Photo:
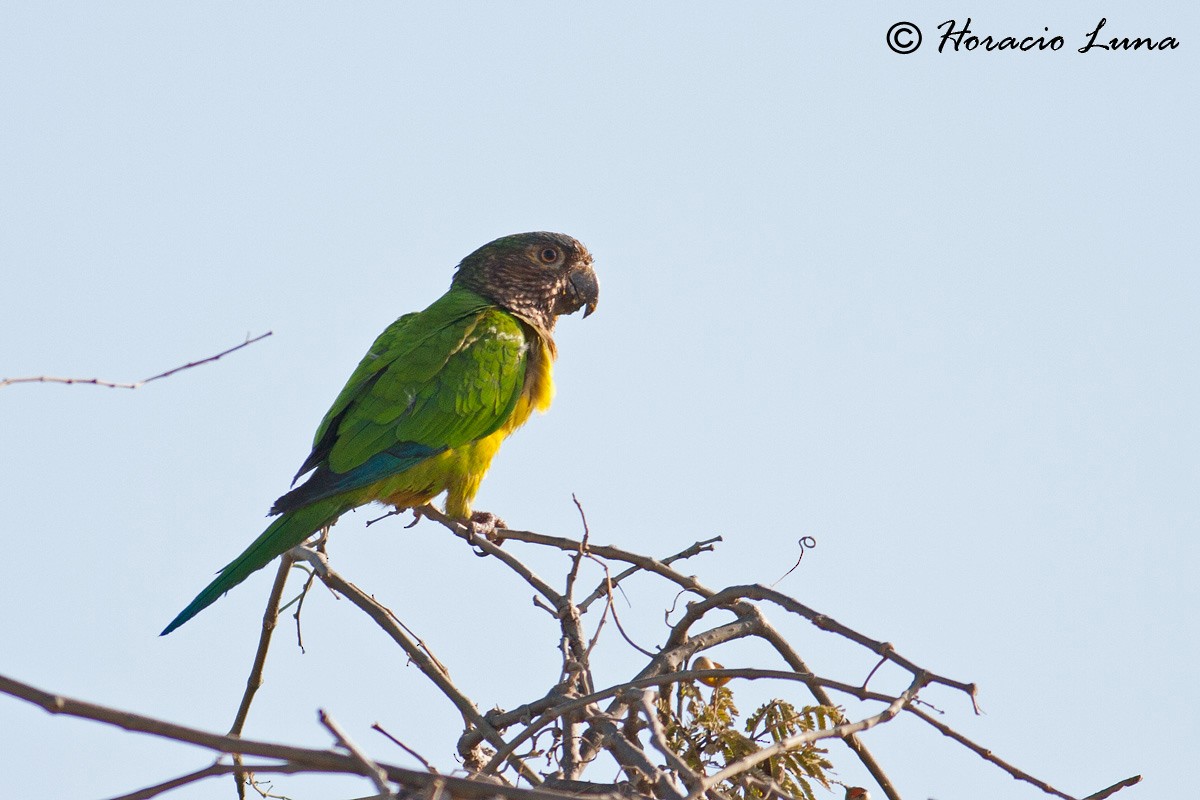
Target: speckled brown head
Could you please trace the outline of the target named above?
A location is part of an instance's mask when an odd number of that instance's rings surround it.
[[[548,334],[552,331],[557,317],[583,309],[585,318],[595,310],[598,299],[598,282],[592,266],[592,256],[580,242],[565,234],[548,232],[528,232],[502,237],[481,247],[463,259],[457,268],[451,285],[466,288],[496,303]]]

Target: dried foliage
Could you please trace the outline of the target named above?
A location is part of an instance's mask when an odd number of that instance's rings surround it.
[[[798,708],[778,697],[762,705],[740,724],[732,690],[727,686],[714,686],[708,699],[694,682],[681,682],[676,684],[674,708],[667,695],[660,697],[657,708],[668,744],[695,773],[709,775],[733,765],[769,745],[777,745],[801,733],[828,729],[845,721],[840,709],[819,705]],[[826,756],[827,750],[811,742],[779,754],[714,788],[726,797],[742,800],[758,800],[772,796],[772,789],[778,795],[815,800],[814,782],[827,789],[831,787],[829,773],[833,766]]]

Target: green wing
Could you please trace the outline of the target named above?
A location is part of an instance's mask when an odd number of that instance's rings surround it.
[[[367,485],[400,472],[444,450],[460,446],[493,433],[508,419],[519,397],[524,378],[528,347],[523,326],[511,315],[469,291],[453,289],[424,311],[401,317],[380,336],[359,365],[317,430],[313,450],[299,471],[317,470],[304,484],[277,500],[273,513],[286,512],[330,496]]]
[[[227,565],[162,632],[170,633],[253,573],[364,499],[335,496],[401,472],[442,451],[485,437],[501,427],[512,413],[524,384],[528,347],[524,329],[517,319],[467,290],[452,289],[426,310],[401,317],[376,340],[319,426],[312,451],[299,474],[315,470],[304,484],[278,499],[272,513],[283,513],[241,554]]]

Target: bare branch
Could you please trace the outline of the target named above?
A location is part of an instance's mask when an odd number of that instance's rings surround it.
[[[380,794],[387,798],[391,798],[395,796],[388,784],[387,774],[380,767],[352,742],[348,736],[324,709],[318,709],[318,718],[320,722],[334,737],[338,744],[348,751],[355,761],[373,781]]]
[[[633,780],[640,774],[655,787],[654,795],[665,800],[684,800],[686,794],[680,790],[666,773],[653,763],[641,748],[634,745],[617,727],[613,719],[607,716],[600,716],[592,720],[592,726],[600,735],[608,751]]]
[[[223,764],[218,762],[210,766],[164,782],[112,798],[110,800],[148,800],[180,787],[209,778],[232,774],[236,776],[241,775],[249,779],[254,773],[267,774],[290,774],[315,772],[312,768],[304,765],[290,762],[247,765]]]
[[[654,693],[648,689],[641,691],[641,710],[646,719],[650,729],[651,736],[650,740],[652,744],[663,756],[672,770],[678,775],[690,792],[701,792],[705,789],[702,777],[695,773],[671,747],[667,741],[666,735],[654,704]]]
[[[920,709],[909,707],[907,710],[933,727],[943,734],[980,756],[984,760],[995,765],[1017,780],[1031,784],[1044,792],[1066,800],[1075,800],[1072,796],[1067,794],[1017,768],[998,757],[990,750],[974,742]],[[1130,784],[1122,783],[1105,790],[1094,800],[1109,796]],[[1130,779],[1135,783],[1140,780],[1140,776],[1136,776],[1136,780]],[[1085,800],[1093,800],[1093,798],[1085,798]]]
[[[703,785],[705,789],[717,786],[722,782],[745,771],[766,760],[809,743],[832,737],[843,737],[860,732],[893,719],[904,707],[910,703],[920,689],[927,684],[929,678],[923,673],[916,676],[906,691],[899,696],[880,713],[853,723],[847,723],[830,728],[806,731],[787,738],[777,743],[761,749],[756,752],[737,761],[704,780]],[[688,799],[693,800],[699,797],[699,792],[693,792]]]
[[[264,613],[259,641],[245,691],[229,732],[230,736],[241,736],[253,698],[263,682],[263,673],[267,654],[273,631],[275,627],[282,595],[293,560],[290,555],[284,554],[280,559],[280,563],[268,599]],[[240,771],[234,773],[238,796],[244,800],[246,774]],[[234,754],[234,765],[241,766],[241,754]]]
[[[629,567],[607,581],[602,583],[586,598],[578,604],[581,613],[586,612],[587,608],[596,600],[606,596],[610,587],[616,587],[625,579],[643,569],[641,566],[635,565]],[[660,560],[663,565],[669,565],[676,561],[686,559],[705,552],[712,552],[715,548],[711,545],[724,540],[720,535],[706,540],[696,542],[684,550]]]
[[[605,581],[602,585],[607,589],[607,602],[605,613],[611,612],[612,618],[623,639],[632,647],[640,653],[654,659],[655,654],[638,645],[629,635],[622,624],[616,609],[615,599],[612,593],[612,582],[608,575],[608,567],[604,562],[588,554],[592,558],[602,565],[606,576]],[[600,624],[597,628],[596,638],[603,622],[603,616]],[[595,641],[588,646],[588,652],[590,652]]]
[[[235,774],[241,774],[239,768],[218,764],[213,764],[206,768],[129,793],[111,799],[114,800],[149,800],[171,790],[215,776],[227,774],[231,770],[236,770]]]
[[[592,555],[630,563],[641,569],[656,574],[705,599],[712,597],[717,593],[705,587],[693,577],[680,574],[661,561],[611,546],[588,544]],[[889,800],[900,800],[899,795],[882,769],[866,747],[851,733],[843,739],[881,786]],[[578,550],[579,543],[563,537],[554,537],[527,531],[517,531],[509,529],[504,532],[507,539],[549,546],[568,551]],[[808,671],[799,657],[792,654],[794,659],[788,663],[799,671]],[[449,528],[454,522],[443,515],[429,515]],[[827,704],[827,696],[819,687],[813,691],[819,702]],[[785,640],[775,635],[781,644],[786,645]],[[609,714],[616,709],[610,708]]]
[[[378,722],[374,722],[371,728],[381,734],[421,763],[428,772],[436,774],[438,770],[418,752],[401,741],[386,730],[378,723]]]
[[[283,761],[285,765],[252,768],[262,772],[322,772],[360,775],[367,777],[360,764],[348,754],[332,750],[314,749],[248,739],[213,733],[117,709],[53,694],[0,674],[0,692],[36,705],[50,713],[96,721],[131,731],[191,744],[221,753],[251,755]],[[377,761],[387,778],[411,791],[431,790],[438,781],[456,798],[467,800],[489,800],[497,795],[514,800],[577,800],[571,795],[540,789],[526,789],[483,781],[412,770]]]
[[[566,800],[547,786],[567,787],[594,797],[646,800],[726,800],[725,794],[782,795],[787,780],[758,774],[765,761],[783,765],[787,753],[829,738],[840,738],[866,767],[889,800],[899,800],[899,793],[857,735],[908,711],[1011,776],[1064,800],[1075,799],[1016,768],[924,712],[917,697],[922,688],[936,683],[968,694],[977,713],[976,685],[940,676],[899,655],[891,643],[874,640],[777,591],[760,585],[732,586],[715,591],[674,569],[669,562],[712,549],[710,539],[667,559],[661,560],[594,543],[578,499],[584,535],[579,540],[504,529],[505,539],[561,550],[570,556],[564,592],[560,595],[510,551],[476,534],[473,529],[427,506],[416,515],[430,517],[536,589],[535,600],[559,621],[562,671],[544,697],[507,711],[497,708],[481,715],[475,702],[458,689],[430,649],[389,609],[332,569],[321,547],[299,546],[282,559],[263,617],[263,631],[231,735],[221,736],[105,707],[57,697],[12,680],[0,677],[0,691],[32,702],[53,713],[68,714],[202,746],[234,758],[124,796],[121,800],[145,799],[216,775],[236,775],[240,792],[253,771],[343,773],[370,778],[382,799],[419,792],[430,800],[478,800],[498,796],[512,800]],[[292,560],[373,619],[460,712],[466,725],[457,748],[474,779],[450,779],[436,774],[429,762],[376,724],[371,726],[420,761],[427,771],[418,772],[375,761],[357,747],[323,710],[318,717],[339,744],[325,751],[240,739],[255,691],[262,683],[266,656]],[[677,733],[663,724],[654,698],[673,682],[732,678],[781,680],[804,684],[821,706],[834,706],[831,692],[884,704],[882,712],[854,721],[835,717],[836,725],[815,731],[791,726],[778,740],[718,769],[715,764],[694,768],[672,744]],[[637,571],[656,576],[696,596],[654,651],[639,648],[647,659],[633,678],[596,692],[590,662],[609,612],[620,629],[612,587]],[[878,655],[879,661],[861,686],[817,676],[763,613],[768,602]],[[697,654],[728,642],[752,637],[767,643],[790,669],[681,669]],[[584,603],[603,596],[607,601],[592,639],[585,636],[581,605],[572,600],[584,557],[599,563],[605,579]],[[911,686],[897,697],[868,689],[872,675],[887,661],[911,673]],[[586,768],[604,751],[620,765],[629,783],[591,783],[580,779]],[[1141,779],[1135,776],[1085,799],[1103,800]],[[711,611],[733,614],[734,620],[703,629]],[[548,768],[541,776],[526,762],[544,755]],[[242,764],[242,755],[271,760],[260,767]],[[624,562],[630,566],[613,579],[609,563]],[[522,790],[510,785],[523,778],[539,789]]]
[[[547,599],[554,608],[561,609],[565,602],[563,597],[525,565],[501,547],[483,537],[478,536],[467,526],[443,513],[432,506],[427,505],[420,508],[419,516],[429,518],[441,524],[457,536],[487,554],[494,556],[515,572]],[[582,542],[573,542],[574,546],[572,550],[578,552],[583,546]],[[505,539],[511,538],[507,529],[503,529],[502,533]]]
[[[609,545],[598,545],[589,543],[588,549],[591,554],[612,560],[632,564],[642,570],[653,573],[706,598],[715,592],[705,589],[694,577],[684,576],[670,568],[667,564],[652,557],[642,555]],[[549,536],[529,531],[506,529],[504,533],[504,539],[544,545],[571,552],[576,551],[580,542],[564,537]],[[431,517],[449,528],[453,521],[441,514]]]
[[[1125,779],[1109,787],[1082,799],[1083,800],[1104,800],[1122,789],[1138,784],[1142,779],[1142,775],[1137,775]]]
[[[547,725],[566,714],[633,690],[655,687],[707,677],[732,677],[752,680],[765,679],[795,681],[817,689],[824,687],[862,699],[891,703],[895,698],[889,695],[866,690],[861,687],[832,680],[807,673],[747,668],[731,669],[674,671],[638,678],[600,690],[586,696],[567,699],[545,711],[508,743],[508,750],[514,750]],[[516,721],[511,713],[493,719],[494,724],[504,727]],[[486,770],[495,769],[507,753],[502,750],[495,755]],[[822,705],[835,706],[826,694]],[[736,630],[739,626],[731,625],[721,627]]]
[[[882,767],[859,737],[852,733],[842,739],[876,781],[889,800],[900,800],[899,793]],[[764,637],[790,666],[798,671],[806,672],[810,671],[804,661],[784,638],[771,624],[758,607],[749,604],[754,618],[758,621]],[[810,691],[819,704],[830,706],[834,705],[823,687],[810,685]]]
[[[840,635],[876,653],[913,674],[928,672],[907,659],[899,655],[891,643],[876,641],[824,615],[773,589],[759,585],[744,585],[727,588],[699,602],[689,604],[687,613],[676,627],[677,632],[686,630],[686,622],[697,619],[711,608],[720,607],[733,601],[754,599],[767,600],[810,621],[819,629]],[[942,684],[966,693],[971,699],[976,713],[980,713],[976,703],[977,687],[972,683],[966,683],[932,673],[928,673],[929,682]]]
[[[135,382],[117,382],[95,378],[88,379],[39,376],[0,379],[0,388],[19,383],[55,383],[71,385],[76,384],[85,384],[110,388],[137,389],[149,383],[201,365],[217,361],[223,357],[268,337],[274,334],[272,330],[255,337],[248,337],[241,343],[211,356],[179,366]]]
[[[573,591],[582,559],[587,552],[587,546],[590,535],[590,531],[582,505],[576,496],[572,493],[572,499],[579,513],[583,529],[583,534],[579,548],[572,558],[572,565],[567,577],[564,594],[567,602],[573,602]]]
[[[478,729],[487,740],[500,750],[507,745],[503,738],[479,712],[474,703],[452,683],[444,669],[410,638],[394,620],[395,615],[372,597],[331,569],[325,555],[300,545],[288,552],[295,558],[304,560],[312,565],[318,576],[327,586],[345,596],[355,605],[365,612],[403,649],[410,659],[456,707],[467,721]],[[511,762],[525,778],[536,786],[542,780],[518,758],[510,757]]]

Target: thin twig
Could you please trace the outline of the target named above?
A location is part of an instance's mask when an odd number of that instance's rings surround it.
[[[395,622],[398,625],[405,631],[415,644],[428,655],[431,663],[445,675],[449,678],[450,674],[448,669],[436,656],[423,638],[416,634],[414,630],[400,619],[391,608],[380,604]],[[372,594],[372,599],[375,599]]]
[[[76,384],[85,384],[110,388],[137,389],[149,383],[201,365],[217,361],[223,357],[268,337],[274,333],[270,331],[252,338],[248,337],[242,343],[209,357],[184,364],[141,380],[133,382],[118,382],[95,378],[88,379],[39,376],[0,379],[0,388],[19,383],[55,383],[71,385]]]
[[[1142,775],[1137,775],[1125,779],[1109,787],[1082,799],[1083,800],[1104,800],[1122,789],[1138,784],[1142,779]]]
[[[609,716],[600,716],[592,721],[593,727],[605,741],[609,752],[630,778],[636,779],[638,772],[655,786],[654,796],[663,800],[684,800],[686,794],[679,789],[665,772],[652,762],[643,750],[634,744],[635,737],[624,735]]]
[[[51,713],[92,720],[124,729],[197,745],[221,753],[251,755],[299,763],[312,770],[359,773],[359,767],[349,757],[334,751],[297,747],[213,733],[101,705],[52,694],[4,676],[0,676],[0,692],[32,703]]]
[[[593,555],[626,562],[658,575],[688,591],[699,595],[706,600],[712,598],[718,593],[702,585],[696,578],[682,575],[656,559],[629,552],[620,548],[592,544],[589,548]],[[881,767],[867,748],[853,733],[843,739],[876,780],[889,800],[900,800],[900,796]],[[507,530],[505,534],[507,539],[556,547],[563,550],[575,550],[579,544],[563,537],[553,537],[528,531]],[[764,629],[771,634],[771,641],[796,671],[808,672],[807,668],[799,657],[763,618],[760,611],[751,604],[741,601],[743,605],[752,608]],[[809,687],[820,704],[829,705],[828,697],[821,687]],[[971,684],[970,692],[974,704],[974,688]],[[855,634],[871,643],[867,637]],[[592,754],[584,753],[584,759],[588,758]],[[609,707],[610,714],[617,709]],[[686,630],[687,625],[678,627]],[[953,685],[948,679],[944,682]]]
[[[880,668],[887,662],[886,656],[880,659],[867,675],[862,684],[864,689],[868,686],[871,679]]]
[[[678,775],[690,792],[703,791],[703,781],[700,775],[693,771],[674,749],[669,744],[654,702],[654,692],[648,688],[641,692],[641,708],[650,728],[651,736],[651,744],[663,755],[671,769]]]
[[[859,737],[852,733],[843,737],[842,741],[860,761],[881,788],[888,800],[900,800],[900,794],[885,771]],[[761,629],[763,637],[768,641],[789,666],[798,671],[809,672],[807,664],[766,618],[760,609],[752,604],[745,604],[750,607],[746,613],[751,613]],[[809,685],[809,691],[820,705],[833,706],[832,701],[824,687]],[[905,707],[912,710],[912,705]]]
[[[693,799],[718,800],[717,784],[730,779],[746,790],[754,767],[793,748],[831,737],[840,737],[862,761],[890,800],[900,795],[855,734],[908,711],[1008,773],[1065,800],[1071,797],[1016,769],[923,712],[916,694],[925,684],[938,683],[968,693],[975,708],[975,685],[939,676],[898,655],[890,643],[873,640],[776,591],[760,586],[736,586],[714,591],[673,569],[669,562],[590,542],[586,518],[581,541],[505,529],[506,539],[565,550],[572,556],[566,593],[559,595],[514,556],[435,510],[420,509],[474,547],[496,557],[534,587],[562,628],[563,676],[545,697],[506,712],[498,708],[484,714],[449,681],[446,669],[392,611],[330,569],[325,555],[302,547],[293,551],[334,594],[343,594],[375,620],[461,711],[468,726],[458,743],[467,767],[506,780],[507,765],[533,784],[541,779],[524,762],[542,754],[537,743],[554,721],[560,719],[547,761],[571,785],[602,786],[573,780],[603,749],[613,756],[637,787],[659,800],[685,797],[667,770],[677,773]],[[776,678],[804,683],[821,705],[833,706],[829,691],[884,703],[885,711],[867,718],[793,736],[730,765],[696,789],[669,754],[665,733],[655,730],[656,714],[648,709],[649,688],[701,677]],[[415,781],[399,768],[362,758],[348,758],[339,750],[309,750],[215,735],[43,693],[0,677],[0,690],[31,701],[54,713],[71,714],[208,747],[219,752],[281,760],[282,766],[265,765],[263,771],[345,772],[385,781],[381,796],[388,794],[387,782],[436,794],[444,791],[458,800],[480,797],[478,781],[468,782],[472,790],[459,792],[456,786]],[[701,599],[691,602],[660,648],[634,679],[597,693],[592,686],[588,662],[610,609],[616,613],[612,588],[620,578],[642,571],[655,574]],[[767,601],[878,654],[881,660],[861,687],[813,676],[792,646],[768,621],[758,601]],[[773,647],[794,672],[748,669],[679,671],[693,655],[721,643],[748,637],[760,638]],[[607,602],[595,635],[588,642],[580,622],[581,608],[571,600],[584,555],[600,563],[606,574],[598,589]],[[898,698],[868,690],[869,679],[887,660],[912,673],[913,684]],[[160,785],[163,790],[220,774],[249,774],[251,767],[219,764]],[[559,800],[552,792],[523,795],[502,784],[485,783],[488,796]],[[733,613],[735,621],[695,633],[691,630],[713,610]],[[1138,781],[1132,777],[1086,798],[1101,800]],[[605,559],[632,565],[613,579]],[[518,724],[521,731],[508,742],[500,733]],[[651,746],[666,758],[667,768],[654,762]],[[484,742],[496,749],[486,766]],[[712,549],[699,542],[683,553]],[[776,788],[756,783],[757,791],[772,793]],[[431,770],[429,763],[396,741]],[[261,657],[265,660],[265,644],[260,640]]]
[[[229,732],[230,736],[241,736],[253,698],[263,683],[263,673],[270,642],[278,617],[279,605],[293,559],[286,553],[281,556],[279,566],[267,602],[262,621],[262,627],[256,652],[244,694]],[[242,772],[234,772],[234,778],[240,800],[244,800],[246,775]],[[241,766],[241,754],[234,754],[233,759],[236,766]]]
[[[348,754],[333,750],[307,748],[249,739],[214,733],[134,713],[50,693],[0,674],[0,692],[33,704],[52,714],[87,719],[135,732],[156,736],[205,748],[220,753],[250,755],[279,760],[292,767],[265,767],[260,771],[317,772],[364,775],[361,765]],[[484,781],[430,773],[377,762],[390,780],[413,792],[429,789],[439,780],[453,796],[465,800],[487,800],[498,795],[513,800],[578,800],[571,795],[543,789],[526,789]]]
[[[304,603],[317,576],[315,571],[306,565],[296,563],[294,558],[289,555],[289,559],[295,567],[306,573],[306,580],[298,595],[286,604],[280,608],[280,612],[295,604],[296,608],[292,615],[295,625],[297,645],[303,655],[307,653],[303,643],[301,621],[301,616]],[[308,541],[307,546],[321,553],[327,553],[326,549],[331,525],[326,525],[317,532],[315,540]],[[337,593],[327,586],[325,587],[335,599],[338,597]]]
[[[573,595],[575,583],[578,575],[580,565],[584,556],[587,552],[587,547],[590,536],[590,531],[584,510],[576,495],[572,492],[572,499],[579,513],[583,529],[583,535],[578,549],[572,558],[572,565],[568,573],[565,587],[564,596],[567,602],[573,602]]]
[[[578,604],[581,613],[585,612],[592,603],[608,594],[609,584],[613,587],[618,587],[623,580],[644,569],[640,565],[635,565],[629,567],[597,586],[590,595]],[[662,565],[669,565],[676,561],[690,558],[702,553],[715,551],[714,544],[723,541],[723,537],[717,536],[709,539],[696,542],[684,550],[659,560]]]
[[[443,668],[432,660],[393,620],[394,615],[377,601],[331,568],[325,555],[300,545],[290,551],[294,557],[305,560],[311,564],[322,581],[332,589],[340,593],[365,612],[395,641],[402,647],[410,659],[456,707],[466,720],[480,730],[484,737],[496,748],[504,748],[506,744],[503,738],[479,712],[472,701],[450,681]],[[512,757],[513,766],[535,786],[542,780],[519,759]]]
[[[488,555],[494,556],[515,572],[548,600],[553,607],[560,610],[563,606],[563,597],[530,569],[511,554],[486,538],[477,535],[467,526],[431,506],[426,505],[420,508],[420,515],[436,521],[441,524],[457,536]],[[582,542],[573,542],[574,546],[571,550],[578,551]],[[504,539],[508,539],[508,529],[503,530]]]
[[[938,683],[963,692],[969,696],[976,713],[980,713],[977,702],[977,688],[975,684],[963,682],[926,671],[897,653],[895,648],[891,643],[874,640],[801,603],[786,595],[764,586],[754,584],[729,587],[718,592],[701,601],[690,604],[684,617],[676,627],[677,632],[686,630],[688,621],[697,619],[710,609],[720,607],[736,600],[766,600],[807,619],[820,629],[842,636],[894,663],[913,674],[920,672],[927,673],[930,683]]]
[[[316,579],[316,573],[312,570],[308,570],[305,582],[300,592],[295,599],[295,610],[292,615],[295,624],[296,640],[297,646],[302,654],[306,654],[306,649],[303,644],[301,621],[301,616],[303,605],[313,584]]]
[[[795,563],[779,578],[771,584],[772,589],[781,582],[799,567],[807,550],[815,547],[817,543],[815,537],[808,535],[804,535],[797,542],[800,548],[800,553]]]
[[[609,599],[605,606],[592,638],[589,641],[586,651],[589,658],[599,640],[603,628],[608,617],[608,613],[612,604],[611,593]]]
[[[213,764],[208,767],[132,792],[111,799],[114,800],[149,800],[171,790],[211,777],[227,774],[232,769],[236,770],[235,775],[243,774],[240,768],[217,764]]]
[[[612,585],[611,579],[608,578],[608,567],[603,561],[589,554],[589,556],[603,567],[606,577],[605,585],[608,587],[608,601],[606,607],[606,612],[611,611],[614,622],[620,634],[628,644],[640,653],[650,658],[654,658],[655,654],[640,646],[629,636],[621,622],[615,606],[615,601],[611,591]],[[599,626],[596,635],[599,636]]]
[[[377,731],[417,760],[424,766],[427,771],[435,774],[438,772],[435,767],[419,753],[385,730],[377,721],[371,725],[373,730]]]
[[[254,774],[292,774],[314,772],[312,768],[301,764],[285,762],[281,763],[257,764],[239,766],[235,764],[223,764],[218,762],[205,768],[150,786],[109,799],[112,800],[147,800],[183,786],[213,777],[217,777],[230,774],[235,775],[241,774],[248,777]]]
[[[907,710],[933,727],[940,732],[978,755],[986,761],[995,765],[1017,780],[1031,784],[1046,793],[1068,800],[1075,800],[1072,796],[1065,793],[1017,768],[998,757],[990,750],[974,742],[920,709],[911,707]]]
[[[788,665],[798,673],[811,673],[807,664],[769,622],[758,606],[744,600],[730,601],[718,604],[715,599],[719,594],[703,588],[711,602],[689,603],[687,612],[676,625],[668,638],[668,645],[642,674],[647,674],[656,668],[660,670],[673,670],[694,652],[712,645],[701,643],[702,638],[712,633],[688,637],[685,632],[698,617],[696,613],[703,607],[726,607],[740,615],[739,621],[748,627],[747,632],[761,637],[771,644]],[[900,795],[876,759],[857,736],[852,733],[842,738],[844,742],[874,778],[889,800],[900,800]],[[833,706],[832,700],[821,685],[809,684],[809,690],[820,705]]]
[[[333,735],[335,739],[354,759],[364,770],[374,783],[380,794],[387,798],[396,797],[388,783],[387,775],[378,764],[357,747],[349,737],[324,709],[318,709],[318,718],[321,724]]]
[[[741,678],[751,680],[782,680],[798,682],[817,689],[826,688],[864,700],[892,702],[894,697],[881,693],[865,690],[860,687],[824,678],[808,673],[748,668],[726,668],[707,670],[682,670],[641,677],[603,689],[582,697],[570,698],[548,709],[527,725],[521,733],[510,741],[508,747],[514,750],[547,725],[566,714],[609,698],[615,697],[629,690],[657,687],[678,682],[717,677]],[[495,769],[506,755],[505,751],[499,751],[485,770]],[[822,705],[834,707],[833,701],[826,695]],[[737,629],[737,625],[723,626],[733,631]],[[496,718],[494,723],[503,727],[502,720]]]
[[[841,737],[860,732],[891,720],[905,707],[929,680],[924,673],[916,675],[908,688],[881,712],[853,723],[846,723],[827,729],[810,730],[786,738],[736,761],[703,781],[704,789],[713,788],[728,779],[752,768],[763,761],[810,743],[826,738]],[[693,791],[688,800],[697,800],[701,792]]]

